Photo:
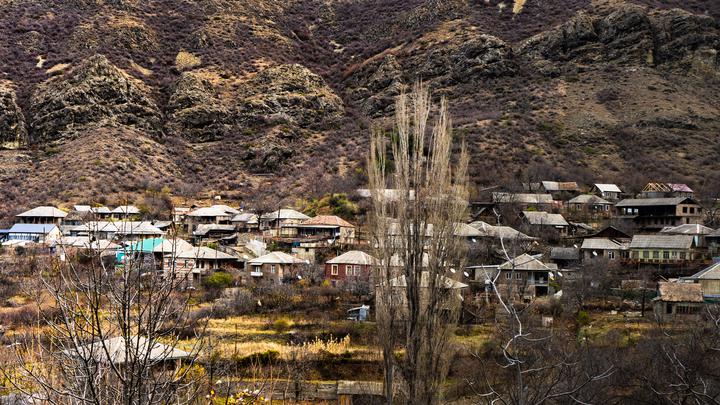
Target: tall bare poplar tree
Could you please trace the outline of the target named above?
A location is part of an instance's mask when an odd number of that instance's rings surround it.
[[[411,404],[434,404],[440,401],[440,387],[447,373],[450,348],[449,338],[458,316],[461,301],[455,279],[465,265],[466,243],[456,235],[456,225],[467,218],[467,175],[468,157],[464,144],[454,165],[452,128],[446,100],[440,102],[434,127],[429,125],[430,116],[434,109],[428,90],[420,84],[416,84],[411,95],[400,94],[396,104],[396,129],[389,142],[380,131],[373,132],[368,168],[372,202],[371,226],[376,256],[379,260],[376,273],[377,321],[384,352],[385,392],[388,404],[393,401],[393,395]],[[396,349],[404,349],[404,354],[396,355]],[[392,152],[392,160],[386,155],[389,148]]]

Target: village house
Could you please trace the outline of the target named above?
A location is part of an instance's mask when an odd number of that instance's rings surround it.
[[[344,244],[354,243],[356,238],[355,231],[355,226],[341,218],[333,215],[319,215],[313,218],[310,218],[296,225],[298,237],[321,237],[325,239],[331,239],[339,243]],[[289,227],[293,225],[286,225]]]
[[[720,263],[716,262],[711,265],[692,275],[687,277],[681,277],[680,281],[688,283],[695,283],[700,284],[703,294],[704,300],[708,302],[716,302],[720,301]]]
[[[305,262],[283,252],[275,251],[248,261],[246,264],[246,270],[249,276],[245,281],[252,281],[257,284],[272,285],[277,285],[282,283],[286,279],[298,276],[300,268]]]
[[[536,240],[536,238],[527,235],[514,229],[513,227],[498,225],[491,225],[482,221],[475,221],[469,224],[469,225],[479,231],[477,238],[491,242],[498,242],[502,239],[506,243],[530,243]]]
[[[569,213],[584,215],[609,217],[612,213],[612,208],[614,204],[598,196],[590,194],[582,194],[567,201],[566,208]]]
[[[104,206],[98,206],[96,207],[92,207],[91,206],[90,211],[94,220],[106,220],[112,218],[113,214],[113,213],[108,207]]]
[[[663,235],[655,234],[653,235],[634,235],[629,247],[631,260],[641,263],[666,264],[680,264],[692,261],[704,260],[704,255],[696,250],[693,236],[689,235]]]
[[[705,236],[705,240],[710,254],[714,261],[720,261],[714,258],[720,258],[720,228]]]
[[[609,238],[621,242],[629,242],[632,238],[632,236],[625,232],[611,225],[609,225],[598,231],[596,233],[585,236],[585,238]]]
[[[65,217],[68,216],[66,212],[52,206],[40,206],[35,208],[34,208],[16,215],[17,220],[19,223],[32,224],[53,224],[58,226],[61,226]]]
[[[641,198],[668,198],[681,197],[692,198],[694,194],[693,190],[685,184],[677,183],[663,183],[651,182],[646,185],[641,192]]]
[[[118,228],[114,222],[108,221],[88,221],[78,225],[68,227],[66,232],[69,236],[78,237],[87,237],[91,239],[102,240],[109,240],[114,238],[118,231]]]
[[[663,234],[684,235],[692,235],[695,240],[695,245],[702,248],[707,247],[706,236],[711,234],[715,231],[713,229],[700,224],[684,224],[672,227],[665,227],[659,232]]]
[[[169,372],[176,374],[180,369],[183,360],[191,357],[190,353],[158,342],[154,339],[150,339],[140,336],[130,335],[127,340],[122,336],[115,337],[89,343],[76,349],[67,349],[61,353],[74,361],[81,361],[92,366],[95,375],[113,379],[115,374],[112,368],[119,367],[129,362],[136,362],[141,359],[151,366],[149,371],[152,373]],[[147,378],[152,376],[143,376]]]
[[[496,287],[503,296],[507,297],[511,293],[527,300],[537,296],[543,296],[551,293],[549,281],[551,274],[558,270],[557,264],[540,262],[539,257],[526,254],[522,254],[500,265],[483,265],[467,267],[472,273],[470,278],[474,281],[487,286],[490,280],[495,280]]]
[[[627,199],[619,201],[616,205],[616,220],[628,227],[635,227],[642,230],[658,231],[667,226],[675,226],[683,224],[698,224],[702,222],[702,208],[696,200],[686,197],[675,197],[673,198],[653,198]]]
[[[123,205],[119,206],[112,210],[111,215],[112,218],[118,220],[135,220],[139,219],[140,215],[140,209],[133,205]]]
[[[229,224],[220,224],[212,223],[210,224],[198,224],[192,234],[194,243],[198,244],[204,241],[213,241],[233,239],[236,234],[236,230],[235,225]]]
[[[231,218],[231,222],[234,226],[237,231],[243,233],[255,232],[259,230],[259,219],[257,214],[249,212],[242,212],[237,214]]]
[[[598,259],[604,259],[613,261],[630,257],[629,256],[629,241],[621,241],[609,238],[594,237],[584,239],[580,248],[582,260],[586,261]]]
[[[198,208],[189,212],[184,215],[184,218],[188,233],[193,233],[196,229],[198,225],[205,224],[232,225],[231,221],[234,216],[240,213],[240,211],[226,205],[218,204],[207,207]]]
[[[292,209],[281,209],[261,216],[260,221],[260,228],[267,236],[286,237],[296,237],[298,230],[296,226],[309,219],[311,217]]]
[[[522,211],[521,215],[531,234],[538,237],[545,236],[548,231],[556,231],[561,236],[568,235],[569,231],[570,225],[561,214],[556,214],[540,211]]]
[[[541,181],[540,183],[524,183],[525,191],[536,192],[544,192],[552,195],[553,200],[566,201],[580,194],[580,188],[576,182]]]
[[[229,254],[207,247],[192,247],[183,250],[178,253],[165,255],[163,268],[166,276],[171,276],[177,278],[185,278],[188,284],[193,285],[197,283],[204,277],[215,271],[230,271],[240,268],[240,263],[238,258]]]
[[[611,184],[595,183],[593,187],[590,192],[601,197],[606,200],[611,201],[617,201],[620,197],[622,193],[621,189],[615,184]]]
[[[325,262],[324,271],[325,279],[330,281],[333,286],[343,285],[347,283],[352,284],[363,284],[367,286],[372,285],[372,269],[374,264],[377,263],[377,259],[366,253],[361,251],[349,251]]]
[[[549,194],[497,192],[493,192],[492,195],[492,200],[494,204],[505,204],[514,206],[521,210],[533,209],[538,210],[549,210],[554,206],[553,197]]]
[[[58,226],[54,224],[16,223],[10,229],[4,230],[0,230],[0,242],[3,242],[3,245],[22,244],[22,242],[42,243],[51,243],[60,239],[62,235]]]
[[[561,268],[576,268],[580,265],[581,259],[580,250],[575,247],[552,247],[549,256],[549,261],[554,264]]]
[[[697,319],[704,305],[703,293],[701,284],[677,282],[658,282],[657,297],[653,299],[654,314],[658,320],[662,322],[684,320],[693,320]]]

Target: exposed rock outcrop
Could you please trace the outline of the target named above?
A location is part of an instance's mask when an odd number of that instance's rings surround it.
[[[242,119],[250,123],[283,123],[292,124],[304,127],[338,119],[345,113],[342,101],[325,82],[322,78],[303,66],[298,64],[292,65],[282,65],[265,69],[249,80],[239,89],[239,96],[240,100],[239,111]]]
[[[498,38],[488,35],[472,32],[453,37],[450,41],[433,44],[425,53],[408,58],[406,65],[415,69],[414,76],[425,80],[432,79],[444,85],[451,85],[483,78],[500,76],[513,73],[516,69],[512,57],[512,48]]]
[[[0,147],[14,147],[23,144],[26,140],[27,135],[24,116],[17,103],[15,91],[10,87],[0,82]]]
[[[646,8],[638,5],[622,4],[606,15],[591,15],[581,12],[563,24],[524,41],[519,47],[519,53],[531,57],[555,61],[573,61],[579,63],[601,63],[608,62],[634,64],[658,65],[681,61],[690,58],[699,58],[706,64],[712,65],[717,49],[720,44],[720,32],[715,21],[712,17],[698,15],[675,9],[651,12]]]
[[[498,38],[480,33],[473,27],[452,26],[442,28],[393,53],[371,59],[358,69],[348,81],[352,89],[351,96],[360,103],[364,114],[373,117],[383,116],[393,111],[395,99],[403,85],[419,79],[430,83],[435,87],[448,87],[463,83],[514,74],[517,70],[512,48],[506,43]]]
[[[210,83],[194,72],[185,72],[176,84],[174,91],[169,100],[167,110],[168,127],[172,133],[183,137],[193,142],[211,141],[221,139],[225,131],[229,117],[229,111],[218,99]]]
[[[132,77],[113,65],[103,55],[95,55],[65,75],[53,78],[37,86],[31,99],[30,118],[31,142],[55,141],[82,130],[87,124],[97,124],[113,126],[125,125],[135,127],[153,133],[158,133],[161,127],[161,114],[152,97],[149,88],[141,81]]]

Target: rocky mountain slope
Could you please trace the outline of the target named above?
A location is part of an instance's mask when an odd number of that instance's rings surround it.
[[[349,189],[360,184],[370,127],[392,128],[393,98],[419,78],[450,100],[455,126],[472,151],[471,173],[476,184],[490,186],[530,176],[588,181],[618,182],[632,188],[650,178],[688,182],[702,189],[718,169],[720,125],[720,4],[714,1],[527,0],[521,9],[509,1],[483,0],[336,1],[216,0],[160,0],[156,2],[75,0],[0,0],[0,94],[0,211],[9,212],[17,205],[37,202],[134,200],[147,190],[170,189],[172,193],[195,198],[220,194],[234,200],[250,200],[269,193],[289,203],[297,196]]]

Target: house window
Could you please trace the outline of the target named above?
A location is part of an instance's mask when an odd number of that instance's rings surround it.
[[[516,279],[520,280],[521,278],[522,280],[522,274],[520,273],[516,273]]]
[[[688,211],[688,207],[684,206],[683,208],[682,206],[682,211],[683,213],[687,213]]]
[[[680,252],[680,258],[681,260],[685,260],[686,258],[686,253],[684,252]]]
[[[607,253],[607,257],[610,259],[615,259],[615,252],[611,251],[608,251]]]
[[[509,271],[507,274],[506,272],[506,276],[505,274],[507,280],[511,280],[512,276],[512,275]]]
[[[276,266],[274,264],[270,266],[271,274],[275,274],[276,270]]]
[[[352,266],[350,265],[346,265],[346,269],[345,270],[346,276],[348,276],[352,275]]]
[[[653,259],[659,259],[660,255],[659,256],[659,251],[653,251]]]
[[[694,207],[690,207],[690,214],[694,214],[695,213],[695,209]]]
[[[357,276],[360,274],[360,267],[361,266],[357,265],[355,266],[354,267],[354,275]]]
[[[666,260],[670,258],[670,252],[668,251],[663,251],[663,259],[667,259]]]
[[[331,275],[338,275],[338,265],[331,265]]]
[[[643,253],[642,254],[644,259],[648,259],[650,257],[649,255],[649,251],[643,251]]]

